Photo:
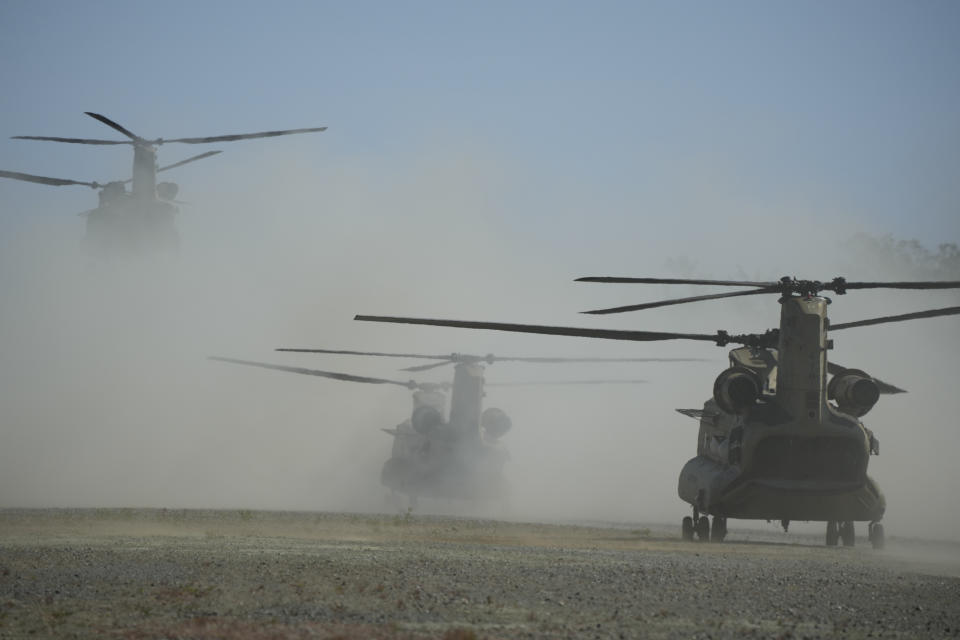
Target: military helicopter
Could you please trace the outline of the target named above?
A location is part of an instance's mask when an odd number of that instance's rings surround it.
[[[123,251],[175,250],[179,245],[179,239],[174,223],[174,217],[178,213],[177,200],[178,186],[172,182],[157,182],[157,174],[189,163],[216,155],[221,151],[209,151],[163,167],[157,165],[157,147],[166,143],[202,144],[325,131],[326,127],[311,128],[216,136],[168,139],[158,138],[152,140],[140,137],[107,117],[96,113],[84,112],[89,116],[125,135],[130,140],[107,140],[42,136],[13,136],[13,139],[35,140],[94,145],[132,145],[134,150],[132,178],[101,183],[47,177],[8,171],[0,171],[0,177],[54,186],[80,185],[99,190],[99,202],[96,208],[81,213],[86,219],[86,240],[91,249],[100,253]],[[132,183],[130,192],[126,187],[126,183]]]
[[[460,354],[433,355],[318,349],[282,348],[277,351],[436,360],[429,364],[407,367],[403,371],[420,372],[447,365],[454,365],[453,381],[449,383],[428,383],[411,380],[403,381],[227,358],[210,357],[214,360],[351,382],[403,386],[413,391],[413,409],[410,418],[390,429],[382,430],[394,437],[391,455],[381,469],[381,484],[391,490],[390,503],[395,506],[400,495],[408,497],[410,508],[416,508],[419,498],[484,501],[503,499],[508,491],[503,469],[509,455],[499,440],[512,428],[512,421],[502,409],[492,407],[482,408],[485,386],[500,386],[558,384],[633,384],[646,382],[642,380],[578,380],[543,382],[486,383],[484,377],[485,365],[506,361],[543,363],[594,362],[641,362],[697,359],[653,358],[589,358],[503,357]],[[449,418],[444,419],[447,392],[450,396]]]
[[[602,329],[358,315],[355,320],[494,330],[634,341],[691,340],[743,345],[729,352],[730,367],[717,376],[712,395],[701,409],[677,410],[700,421],[696,456],[682,468],[677,486],[680,498],[692,506],[692,515],[682,519],[682,538],[721,541],[727,536],[727,518],[779,520],[786,530],[791,520],[826,521],[826,545],[855,544],[854,521],[868,521],[869,542],[876,548],[884,547],[883,517],[887,503],[876,482],[866,474],[869,456],[880,453],[877,438],[860,421],[882,394],[904,391],[858,370],[827,362],[827,350],[834,346],[827,332],[885,323],[960,314],[960,306],[876,318],[832,325],[827,317],[828,298],[819,294],[827,290],[842,295],[853,289],[937,289],[960,288],[958,281],[904,282],[848,282],[841,276],[826,283],[785,277],[775,282],[757,282],[681,279],[588,277],[581,282],[680,284],[749,287],[741,291],[683,298],[584,312],[595,314],[608,314],[731,297],[778,293],[781,307],[780,327],[761,334],[700,334]]]

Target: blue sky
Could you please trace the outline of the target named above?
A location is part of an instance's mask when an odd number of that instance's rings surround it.
[[[332,128],[323,141],[325,162],[358,155],[398,163],[428,141],[470,136],[509,160],[534,195],[515,200],[537,222],[529,197],[574,181],[583,193],[664,208],[678,189],[696,188],[703,172],[718,176],[741,200],[757,201],[775,217],[777,202],[800,202],[811,209],[828,209],[877,224],[877,231],[918,238],[927,243],[960,236],[960,72],[960,7],[954,2],[725,3],[413,2],[406,3],[74,2],[6,2],[0,8],[1,133],[112,137],[112,132],[80,115],[85,109],[103,112],[143,135],[169,137],[324,124]],[[95,171],[120,154],[102,150],[57,149],[48,144],[8,141],[0,143],[0,168],[88,180],[106,178]],[[620,225],[642,224],[646,215],[624,210],[606,213]],[[0,196],[17,199],[39,187],[3,184]],[[164,151],[161,160],[187,156],[183,148]]]

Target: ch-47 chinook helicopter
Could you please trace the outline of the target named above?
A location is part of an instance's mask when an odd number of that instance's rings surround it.
[[[166,143],[202,144],[325,131],[324,127],[202,137],[166,139],[148,139],[140,137],[119,124],[100,114],[85,112],[89,116],[125,135],[130,140],[108,140],[43,136],[13,136],[14,139],[38,140],[91,145],[132,145],[134,150],[132,177],[127,180],[118,180],[105,183],[61,179],[9,171],[0,171],[0,177],[54,186],[80,185],[99,190],[99,202],[97,207],[82,213],[86,218],[86,240],[92,250],[102,253],[158,250],[165,251],[175,250],[180,243],[173,219],[178,212],[177,201],[178,186],[171,182],[157,182],[157,174],[220,153],[216,151],[205,152],[163,167],[157,167],[157,147]],[[126,183],[133,183],[129,192]]]
[[[585,312],[596,314],[617,313],[714,299],[778,293],[781,307],[780,327],[761,334],[693,334],[356,315],[357,320],[481,329],[634,341],[691,340],[743,345],[730,351],[730,367],[720,374],[703,409],[678,410],[700,421],[696,456],[680,470],[678,496],[692,506],[693,514],[682,519],[682,538],[721,541],[727,536],[727,518],[778,520],[787,528],[790,521],[826,521],[826,544],[852,546],[855,540],[854,521],[868,521],[869,539],[875,548],[883,548],[885,499],[876,482],[866,474],[870,454],[879,454],[878,440],[860,421],[882,394],[902,391],[863,372],[828,362],[826,352],[834,346],[828,332],[885,323],[960,314],[959,306],[830,325],[827,315],[828,298],[819,294],[827,290],[841,295],[852,289],[960,289],[960,282],[848,282],[840,277],[828,282],[784,278],[777,282],[756,282],[678,279],[589,277],[578,280],[592,282],[679,284],[750,287],[742,291],[691,297]]]
[[[634,384],[644,380],[583,380],[539,382],[485,383],[485,366],[500,361],[545,363],[638,362],[650,361],[697,360],[688,358],[575,358],[478,356],[462,354],[433,355],[317,349],[277,349],[289,352],[370,356],[435,360],[429,364],[407,367],[403,371],[420,372],[446,365],[454,364],[453,380],[449,383],[431,383],[386,379],[212,356],[213,360],[360,383],[397,385],[413,390],[413,409],[410,418],[391,429],[382,430],[394,437],[391,455],[381,470],[381,483],[391,490],[391,501],[399,494],[407,496],[411,508],[415,507],[419,498],[485,501],[504,498],[508,490],[502,470],[509,456],[499,440],[512,428],[512,421],[502,409],[491,407],[483,408],[484,386],[538,385],[543,384]],[[449,418],[444,419],[447,392],[450,396]]]

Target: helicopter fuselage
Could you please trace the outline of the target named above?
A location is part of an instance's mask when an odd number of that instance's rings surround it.
[[[100,206],[86,213],[86,242],[91,251],[100,254],[111,254],[129,252],[159,251],[164,252],[175,251],[179,246],[179,236],[175,223],[175,218],[179,210],[174,204],[155,197],[141,197],[131,193],[119,193],[107,200],[102,200]]]
[[[872,435],[857,418],[829,402],[827,390],[827,298],[810,296],[782,298],[781,324],[778,347],[742,347],[731,351],[731,368],[718,379],[714,398],[707,400],[701,413],[697,455],[682,468],[677,488],[680,497],[703,514],[742,519],[841,521],[880,521],[885,509],[885,498],[876,483],[866,474],[870,453],[876,449]],[[756,398],[734,392],[726,393],[725,375],[753,376],[758,392]]]
[[[483,393],[483,366],[476,363],[457,363],[452,387],[449,420],[442,421],[444,398],[439,392],[414,392],[414,416],[388,431],[394,438],[391,455],[381,470],[381,483],[394,491],[413,497],[448,499],[494,499],[504,497],[507,491],[503,470],[509,455],[497,439],[485,435],[481,425],[481,413]],[[427,407],[436,412],[434,420],[419,418],[417,409]]]
[[[129,144],[133,146],[134,155],[131,179],[104,184],[47,177],[0,170],[0,177],[55,186],[82,185],[101,189],[99,207],[80,215],[87,215],[87,244],[92,253],[137,253],[145,251],[171,252],[179,249],[179,238],[174,225],[174,217],[178,211],[173,202],[177,192],[176,184],[168,182],[157,183],[157,173],[221,153],[218,151],[209,151],[161,168],[157,164],[157,148],[166,142],[201,144],[325,131],[327,127],[321,127],[218,136],[148,140],[137,135],[105,116],[90,111],[85,114],[125,135],[128,140],[99,140],[43,136],[13,136],[14,138],[82,144],[108,145]],[[125,184],[132,182],[131,191],[127,193]]]

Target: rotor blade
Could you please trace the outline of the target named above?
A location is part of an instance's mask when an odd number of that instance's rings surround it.
[[[507,357],[496,356],[492,354],[482,356],[454,353],[443,355],[434,355],[399,353],[367,352],[359,351],[294,348],[279,348],[275,351],[360,355],[443,360],[444,362],[421,366],[425,368],[437,367],[456,362],[461,359],[468,360],[484,361],[489,363],[501,361],[515,361],[539,363],[591,362],[656,362],[679,361],[705,361],[699,358],[655,358],[633,357]],[[411,367],[402,370],[416,370],[419,368]]]
[[[439,355],[434,355],[399,353],[371,352],[348,350],[337,350],[306,348],[278,348],[274,351],[288,352],[309,353],[320,353],[388,357],[411,358],[441,360],[451,360],[451,354]]]
[[[420,372],[429,370],[447,365],[454,364],[455,360],[448,360],[446,361],[440,362],[408,367],[400,369],[401,371],[414,372]]]
[[[36,183],[53,186],[81,185],[96,188],[102,186],[95,182],[87,182],[38,176],[29,174],[0,170],[0,177],[8,178],[23,181]]]
[[[722,332],[713,335],[602,329],[597,329],[502,323],[396,317],[357,315],[354,319],[360,321],[408,324],[494,330],[512,332],[570,336],[633,341],[653,341],[677,339],[685,339],[725,343],[732,342],[741,343],[748,336],[728,336]]]
[[[765,287],[778,286],[777,282],[732,281],[720,280],[696,279],[656,278],[607,277],[606,277],[582,277],[574,280],[578,282],[615,283],[671,284],[684,284],[728,286]]]
[[[398,353],[370,352],[347,350],[312,349],[298,348],[279,348],[275,351],[297,352],[304,353],[321,353],[387,357],[411,358],[420,359],[442,360],[444,362],[432,363],[428,365],[417,366],[400,369],[402,371],[408,371],[412,372],[423,371],[453,363],[457,354],[443,355],[433,355]]]
[[[683,361],[702,361],[706,359],[694,358],[619,358],[615,357],[605,358],[596,358],[540,357],[511,357],[487,356],[465,356],[461,354],[455,354],[451,359],[445,362],[427,364],[405,368],[400,370],[415,372],[428,370],[456,362],[457,357],[490,363],[499,362],[557,363],[599,363],[622,362],[660,362]]]
[[[937,289],[960,288],[960,281],[904,281],[899,282],[848,282],[844,285],[846,289],[865,289],[880,288],[903,289]]]
[[[93,118],[127,136],[133,141],[138,142],[143,139],[129,131],[121,125],[100,114],[89,112],[85,112],[85,114]]]
[[[196,144],[229,141],[234,141],[246,139],[272,137],[313,132],[320,132],[325,131],[328,127],[319,127],[315,128],[308,128],[288,130],[271,131],[255,133],[202,137],[157,140],[156,143],[183,143]]]
[[[725,298],[774,293],[779,293],[779,288],[773,286],[757,289],[727,293],[706,295],[676,299],[664,300],[656,302],[625,306],[580,312],[586,314],[595,314],[600,315],[640,310],[658,307],[701,301]]]
[[[572,380],[550,381],[529,381],[509,382],[485,383],[485,386],[503,387],[522,386],[541,386],[564,385],[595,385],[618,384],[644,384],[649,381],[638,379],[633,380],[627,379],[615,379],[601,380]]]
[[[54,178],[16,172],[0,170],[0,177],[8,178],[23,181],[37,183],[52,186],[80,185],[95,188],[102,186],[97,183]]]
[[[880,317],[853,322],[836,324],[829,327],[829,330],[833,331],[850,328],[918,319],[960,314],[960,306],[943,308],[898,315]]]
[[[786,287],[799,282],[789,277],[778,282],[733,281],[701,279],[646,278],[614,277],[584,277],[574,280],[582,282],[624,283],[669,284],[684,284],[726,286],[742,286],[764,288],[772,287],[779,291]],[[831,281],[817,282],[810,282],[820,285],[817,290],[833,290],[838,286],[848,290],[853,289],[888,288],[901,289],[927,289],[960,288],[960,282],[954,281],[861,282],[847,282],[842,278],[838,278]],[[799,281],[800,285],[807,281]]]
[[[406,382],[361,376],[303,368],[284,366],[258,362],[211,356],[207,359],[231,363],[258,367],[302,374],[329,378],[338,380],[362,383],[381,384],[391,384],[411,388],[415,388],[419,385],[412,381]]]
[[[449,361],[409,367],[400,370],[415,372],[428,370],[456,362],[461,359],[468,359],[491,364],[497,362],[559,363],[599,363],[622,362],[660,362],[683,361],[705,361],[705,359],[695,358],[591,358],[545,357],[516,357],[482,356],[469,356],[462,354],[454,354]]]
[[[66,138],[61,137],[39,136],[12,136],[11,139],[37,140],[44,141],[51,141],[69,143],[96,145],[123,145],[134,144],[130,141],[117,141],[94,139]]]
[[[188,163],[209,157],[223,152],[218,150],[216,151],[209,151],[186,159],[173,164],[162,167],[156,170],[158,173],[184,165]]]
[[[639,358],[628,357],[622,358],[618,357],[600,358],[586,357],[582,358],[576,357],[571,358],[565,357],[494,357],[495,361],[514,361],[540,363],[566,363],[570,362],[579,363],[597,363],[620,362],[662,362],[685,361],[706,361],[706,359],[696,358],[669,358],[637,357]]]
[[[889,394],[906,393],[906,390],[885,382],[871,375],[870,376],[877,385],[881,394]],[[827,368],[829,373],[832,375],[839,375],[848,369],[834,362],[828,362]]]

